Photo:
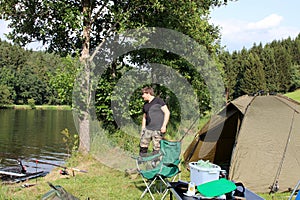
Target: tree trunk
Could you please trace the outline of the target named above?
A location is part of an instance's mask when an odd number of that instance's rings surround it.
[[[90,150],[90,125],[89,114],[86,112],[81,113],[83,114],[82,118],[79,121],[79,140],[80,138],[79,147],[79,152],[84,153],[82,154],[87,154]]]
[[[79,147],[79,151],[85,154],[90,151],[90,127],[91,121],[89,110],[91,102],[92,97],[91,82],[90,80],[91,72],[89,60],[90,56],[90,34],[91,24],[90,26],[91,19],[90,0],[83,0],[83,13],[84,19],[83,23],[84,27],[83,32],[83,45],[81,54],[80,59],[84,67],[82,75],[81,93],[82,93],[80,98],[85,98],[81,101],[85,104],[80,107],[79,127],[79,140],[80,138]]]
[[[80,76],[80,80],[79,90],[80,92],[77,98],[82,98],[78,100],[81,102],[78,108],[80,113],[78,118],[79,136],[80,141],[79,144],[79,151],[84,154],[88,153],[90,150],[90,130],[91,120],[90,109],[92,105],[91,106],[93,92],[91,88],[91,69],[89,63],[88,57],[82,60],[83,66],[82,72]]]

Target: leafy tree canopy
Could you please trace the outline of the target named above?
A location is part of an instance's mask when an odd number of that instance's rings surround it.
[[[209,9],[213,6],[219,6],[227,3],[227,0],[210,0],[188,1],[181,0],[173,1],[162,0],[160,1],[149,1],[139,0],[133,1],[115,0],[111,1],[105,0],[84,0],[80,1],[66,0],[48,1],[50,0],[25,0],[21,1],[15,0],[2,0],[0,3],[1,18],[9,21],[9,27],[13,30],[7,35],[14,43],[23,46],[31,42],[40,41],[47,46],[48,51],[53,52],[60,52],[63,56],[83,49],[85,44],[89,48],[100,44],[105,37],[111,34],[112,31],[121,31],[128,28],[134,28],[144,26],[157,26],[161,27],[172,28],[189,35],[208,47],[214,44],[219,35],[218,29],[208,23],[208,19]]]

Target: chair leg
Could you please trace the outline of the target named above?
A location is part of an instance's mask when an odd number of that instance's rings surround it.
[[[155,182],[157,178],[156,176],[151,182],[149,185],[147,183],[145,179],[143,177],[143,180],[146,186],[146,188],[143,192],[140,198],[141,200],[148,191],[150,195],[152,199],[152,200],[156,200],[155,199],[150,189],[151,187]]]
[[[161,199],[162,200],[164,200],[169,191],[167,182],[161,177],[159,176],[160,179],[164,184],[167,188],[166,189],[163,193],[163,195]],[[176,176],[174,176],[171,181],[172,183],[176,178]]]

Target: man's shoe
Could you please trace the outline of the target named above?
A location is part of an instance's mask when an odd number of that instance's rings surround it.
[[[126,169],[125,171],[125,175],[128,176],[134,174],[138,174],[138,169],[136,168],[132,168],[130,169]]]

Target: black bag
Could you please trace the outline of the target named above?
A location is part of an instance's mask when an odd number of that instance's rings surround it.
[[[240,182],[236,183],[235,182],[236,187],[237,187],[235,191],[233,192],[233,196],[240,197],[245,197],[245,189],[244,185]]]

